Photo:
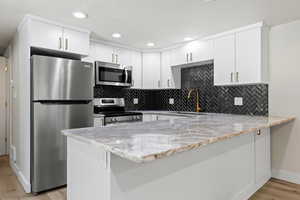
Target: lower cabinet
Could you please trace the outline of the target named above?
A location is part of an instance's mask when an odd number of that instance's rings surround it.
[[[104,125],[104,118],[102,117],[97,118],[99,117],[95,117],[94,120],[94,127],[103,127]]]
[[[161,114],[143,114],[143,121],[145,122],[150,121],[165,120],[170,120],[174,119],[187,118],[184,116],[175,115]]]
[[[149,114],[143,114],[143,122],[156,121],[157,119],[157,115]]]

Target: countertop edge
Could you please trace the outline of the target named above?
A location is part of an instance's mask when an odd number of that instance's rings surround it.
[[[212,138],[204,142],[203,141],[198,143],[190,144],[179,148],[175,148],[165,151],[159,153],[151,154],[146,156],[140,157],[133,155],[126,154],[126,155],[122,152],[112,148],[107,145],[97,142],[92,139],[88,139],[81,136],[73,135],[75,134],[68,133],[68,130],[64,130],[62,131],[63,135],[70,137],[71,137],[80,141],[92,144],[102,148],[106,151],[107,151],[116,155],[122,158],[132,161],[136,163],[145,163],[168,157],[175,154],[180,153],[191,150],[200,148],[207,145],[212,144],[226,140],[238,136],[260,130],[261,129],[268,128],[276,126],[294,121],[297,117],[286,117],[286,119],[277,120],[272,123],[268,123],[264,125],[258,126],[258,127],[240,131],[240,132],[231,133],[225,134],[225,135]],[[85,129],[90,129],[88,128],[82,128]]]

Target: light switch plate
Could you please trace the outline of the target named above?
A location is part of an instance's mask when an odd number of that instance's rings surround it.
[[[134,104],[138,104],[138,98],[134,98],[133,101]]]
[[[238,106],[242,106],[243,104],[243,98],[241,97],[235,97],[234,100],[234,105]]]
[[[174,103],[174,98],[169,98],[169,104],[173,105]]]

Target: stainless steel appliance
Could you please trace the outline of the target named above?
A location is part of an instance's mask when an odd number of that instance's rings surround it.
[[[98,99],[94,99],[94,113],[100,115],[104,117],[104,125],[114,124],[128,122],[133,122],[142,121],[143,117],[142,113],[138,112],[129,112],[125,111],[125,103],[123,98],[100,98]]]
[[[119,86],[128,87],[132,86],[132,68],[131,66],[127,66],[111,63],[96,61],[95,64],[95,84],[98,85],[104,85]]]
[[[67,148],[66,139],[61,133],[61,130],[74,128],[93,127],[92,78],[92,64],[82,62],[78,60],[71,60],[59,58],[33,55],[31,58],[31,71],[32,75],[31,90],[31,96],[32,100],[31,107],[31,180],[32,193],[36,193],[65,185],[67,180],[67,172],[66,153]]]

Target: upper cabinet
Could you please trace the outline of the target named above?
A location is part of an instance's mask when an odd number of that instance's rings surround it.
[[[231,33],[227,35],[219,36],[214,39],[214,85],[232,85],[247,84],[268,83],[268,67],[267,58],[268,48],[267,44],[268,38],[268,29],[262,26],[262,24],[257,24],[252,27],[245,29],[241,29],[235,32]]]
[[[143,77],[142,75],[143,83],[143,89],[157,89],[161,88],[161,82],[160,78],[161,74],[160,70],[161,62],[161,58],[160,53],[143,53],[142,57],[143,59]]]
[[[214,84],[217,85],[224,85],[233,84],[234,80],[235,68],[235,38],[233,34],[229,34],[231,35],[226,35],[215,39],[214,44]]]
[[[134,52],[136,51],[132,52],[132,66],[132,84],[133,84],[132,88],[141,89],[142,87],[142,56],[140,52]]]
[[[29,27],[30,35],[30,46],[51,50],[59,51],[86,56],[89,54],[89,35],[90,37],[89,31],[81,30],[73,28],[66,27],[45,21],[39,19],[31,18]]]
[[[213,40],[197,40],[188,43],[183,46],[173,49],[171,52],[170,62],[172,66],[185,64],[197,62],[209,60],[213,59]]]

